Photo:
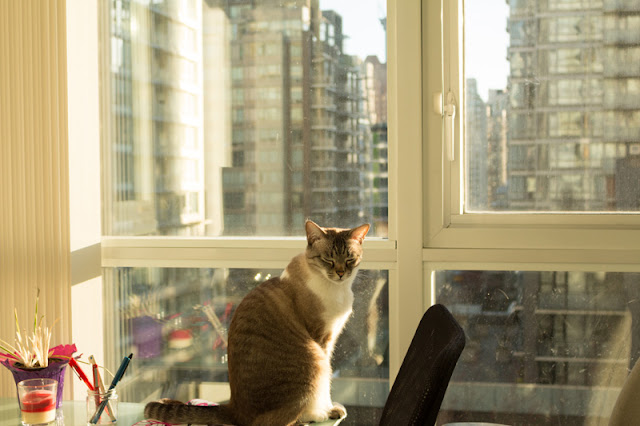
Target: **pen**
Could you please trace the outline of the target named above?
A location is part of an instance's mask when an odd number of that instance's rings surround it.
[[[89,355],[88,359],[92,366],[93,371],[94,387],[97,391],[99,389],[101,393],[104,393],[104,387],[99,373],[98,366],[93,355]]]
[[[104,395],[105,391],[103,383],[100,376],[98,366],[93,355],[90,355],[88,359],[92,365],[94,385],[95,389],[102,395]],[[113,422],[116,420],[111,407],[111,403],[108,401],[106,408],[107,413]],[[96,395],[96,406],[99,406],[100,402],[100,398]]]
[[[117,384],[120,380],[124,374],[133,356],[132,352],[129,356],[124,358],[111,383],[107,392],[113,389]],[[91,418],[90,423],[95,424],[97,423],[106,405],[107,405],[108,399],[105,399],[100,405],[97,409],[93,417]]]
[[[76,373],[79,379],[83,381],[87,386],[90,390],[94,391],[95,389],[88,379],[88,378],[82,370],[75,359],[72,356],[69,361],[69,364],[71,367]]]
[[[104,394],[104,389],[100,390],[98,385],[99,383],[99,379],[97,375],[98,372],[96,364],[92,364],[93,379],[94,393],[95,393],[94,398],[96,406],[97,406],[101,403],[100,396],[100,395]]]

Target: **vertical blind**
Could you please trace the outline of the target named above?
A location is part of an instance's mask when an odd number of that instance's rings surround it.
[[[44,315],[48,326],[54,325],[51,345],[71,342],[69,219],[66,52],[66,0],[0,0],[0,337],[12,343],[15,335],[13,313],[16,307],[21,327],[32,329],[36,292],[40,289],[39,315]],[[2,366],[0,374],[0,396],[15,396],[15,386],[11,374]]]

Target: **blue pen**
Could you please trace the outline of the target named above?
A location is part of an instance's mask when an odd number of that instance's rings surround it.
[[[120,380],[124,374],[134,354],[130,354],[129,356],[124,358],[111,383],[109,387],[107,392],[111,391],[117,384]],[[108,402],[108,399],[105,399],[99,406],[94,415],[89,422],[96,425],[100,417]]]

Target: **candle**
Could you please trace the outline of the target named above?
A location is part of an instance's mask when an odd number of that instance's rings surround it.
[[[23,394],[21,398],[21,409],[23,422],[29,424],[40,424],[54,421],[56,417],[56,396],[53,391],[45,390],[35,390]]]

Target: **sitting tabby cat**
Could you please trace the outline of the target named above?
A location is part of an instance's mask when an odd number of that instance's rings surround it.
[[[308,220],[305,224],[308,244],[305,252],[293,258],[281,275],[264,282],[247,294],[236,310],[230,325],[228,340],[228,364],[231,395],[229,404],[211,407],[191,406],[172,400],[163,400],[147,404],[144,416],[171,423],[256,425],[263,426],[285,426],[299,422],[322,421],[347,415],[344,407],[333,402],[330,395],[331,375],[331,357],[336,340],[352,311],[353,297],[352,287],[363,253],[362,243],[370,225],[365,224],[353,229],[323,228]]]

